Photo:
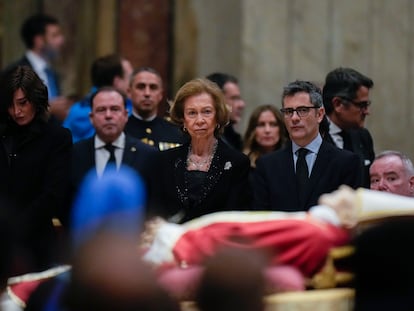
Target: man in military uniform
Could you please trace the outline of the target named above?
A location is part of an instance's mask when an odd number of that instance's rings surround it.
[[[143,142],[156,147],[161,151],[181,145],[185,139],[183,134],[179,128],[170,122],[161,117],[157,116],[158,107],[163,97],[163,93],[162,80],[160,75],[155,69],[148,67],[142,67],[135,70],[132,75],[128,92],[133,104],[132,114],[129,118],[125,130],[128,134],[139,139]]]

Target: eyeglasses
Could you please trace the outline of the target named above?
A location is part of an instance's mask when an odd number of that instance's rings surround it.
[[[295,112],[297,113],[299,117],[306,117],[309,113],[311,109],[318,109],[321,107],[311,106],[300,106],[295,109],[291,108],[284,108],[280,109],[285,118],[291,118]]]
[[[366,109],[370,106],[372,102],[370,100],[366,101],[364,101],[356,102],[352,100],[347,98],[344,98],[342,99],[352,104],[361,110]]]

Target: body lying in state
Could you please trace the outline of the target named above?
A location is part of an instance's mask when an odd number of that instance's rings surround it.
[[[225,247],[248,248],[265,251],[269,256],[271,264],[291,265],[299,269],[304,276],[309,277],[318,272],[324,263],[327,255],[331,248],[349,243],[354,229],[360,221],[398,215],[414,214],[414,199],[365,189],[354,190],[344,186],[337,191],[321,196],[319,203],[307,212],[242,211],[226,212],[220,212],[206,215],[180,225],[171,223],[158,219],[149,223],[143,235],[143,247],[147,250],[143,259],[155,265],[173,264],[182,267],[201,264],[205,258],[211,256],[220,248]]]

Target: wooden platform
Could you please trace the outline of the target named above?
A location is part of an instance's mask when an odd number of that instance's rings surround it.
[[[266,305],[266,311],[302,311],[306,310],[319,311],[352,311],[354,305],[353,301],[354,297],[354,289],[342,288],[338,289],[312,290],[301,292],[284,293],[267,296],[265,297]],[[183,301],[181,311],[196,311],[198,310],[193,302],[184,302]]]

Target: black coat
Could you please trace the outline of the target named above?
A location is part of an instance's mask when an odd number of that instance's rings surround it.
[[[21,58],[14,62],[8,65],[4,70],[5,71],[13,70],[14,69],[19,66],[27,66],[31,68],[33,68],[32,64],[31,64],[26,56],[22,56]]]
[[[72,141],[70,131],[52,123],[36,120],[27,126],[7,125],[3,124],[1,129],[0,164],[0,196],[9,201],[10,215],[16,216],[13,220],[16,225],[23,246],[29,257],[33,256],[35,270],[45,268],[50,264],[52,246],[55,232],[54,232],[51,220],[53,216],[59,216],[63,209],[67,206],[70,182]]]
[[[22,57],[13,63],[9,64],[4,70],[4,72],[6,72],[10,70],[14,70],[16,67],[21,66],[27,66],[33,69],[33,65],[30,62],[26,56],[22,56]],[[59,95],[61,93],[60,86],[60,80],[59,76],[56,71],[52,68],[50,68],[56,82],[57,90]]]
[[[150,176],[154,170],[151,168],[155,165],[157,157],[160,154],[158,150],[139,141],[139,140],[125,134],[125,147],[122,160],[122,165],[126,165],[134,169],[142,177],[148,188]],[[72,168],[72,189],[73,195],[76,195],[77,190],[85,176],[92,168],[95,168],[95,157],[94,136],[92,137],[78,142],[73,146]]]
[[[350,148],[346,149],[353,152],[358,155],[360,160],[361,174],[361,186],[370,189],[370,180],[369,169],[375,158],[375,155],[372,136],[369,131],[365,128],[360,128],[358,129],[351,129],[346,131],[349,135],[350,143]],[[325,139],[333,144],[335,144],[331,136],[328,133]]]
[[[229,146],[221,140],[219,140],[216,152],[204,181],[202,194],[195,203],[190,206],[185,177],[186,163],[189,148],[188,144],[161,152],[160,157],[160,162],[154,175],[155,179],[154,193],[155,197],[152,202],[150,213],[158,215],[167,218],[176,215],[180,212],[181,216],[177,221],[184,222],[208,213],[227,210],[243,210],[249,208],[251,196],[248,179],[250,167],[249,159],[245,155]]]
[[[306,199],[302,206],[299,202],[299,196],[296,179],[292,149],[292,143],[290,142],[282,149],[270,154],[263,156],[256,161],[257,165],[253,175],[253,187],[254,197],[253,208],[257,210],[296,211],[304,211],[317,204],[320,195],[334,191],[342,184],[348,185],[354,188],[360,186],[360,172],[359,159],[357,155],[348,151],[340,149],[325,141],[321,145],[310,176],[310,187],[307,188]]]
[[[234,125],[231,121],[224,129],[223,138],[222,136],[223,141],[224,141],[237,150],[242,151],[243,149],[243,141],[241,135],[235,131],[234,126]]]

